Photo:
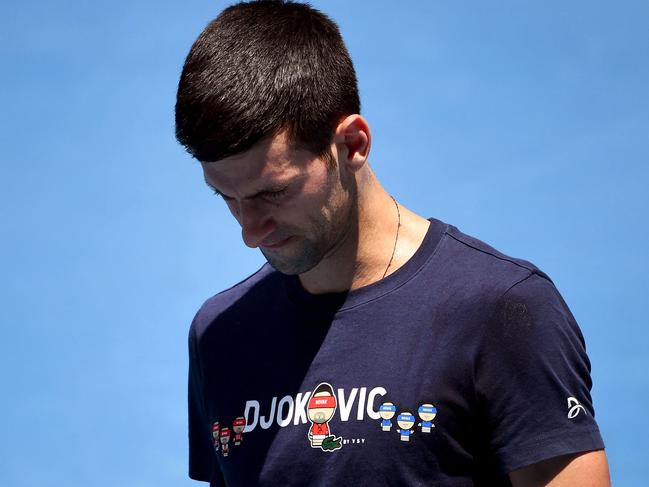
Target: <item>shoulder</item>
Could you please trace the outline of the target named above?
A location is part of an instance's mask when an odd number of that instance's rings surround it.
[[[508,276],[516,277],[521,276],[526,276],[532,273],[537,273],[549,279],[537,266],[527,260],[510,256],[503,253],[483,241],[462,232],[457,228],[451,225],[447,225],[444,234],[448,248],[455,256],[472,265],[479,271],[491,270],[497,272],[493,277]]]
[[[190,335],[200,338],[205,333],[206,329],[223,315],[234,310],[251,309],[258,309],[250,306],[251,301],[259,302],[259,300],[270,296],[269,288],[277,284],[278,272],[267,263],[254,273],[232,286],[208,298],[201,306],[195,316],[190,328]]]
[[[514,257],[507,255],[481,240],[462,232],[452,225],[444,224],[441,238],[435,252],[435,272],[440,273],[448,287],[466,303],[474,302],[478,305],[496,304],[505,295],[530,278],[543,280],[550,287],[554,286],[549,276],[528,260]]]
[[[498,331],[498,336],[511,334],[513,330],[527,330],[532,323],[543,323],[543,330],[550,331],[551,325],[572,328],[575,335],[583,340],[581,333],[567,305],[549,276],[528,260],[512,257],[501,252],[477,238],[467,235],[451,225],[447,225],[441,245],[445,246],[443,259],[449,262],[450,267],[449,272],[453,277],[457,287],[465,290],[463,300],[472,300],[490,311],[483,322],[492,333]]]

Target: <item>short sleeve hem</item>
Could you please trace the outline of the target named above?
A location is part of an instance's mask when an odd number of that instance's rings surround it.
[[[502,475],[508,474],[515,470],[546,460],[564,455],[604,449],[604,443],[599,430],[596,426],[588,428],[578,432],[562,430],[543,438],[521,444],[511,444],[495,453],[498,471]]]

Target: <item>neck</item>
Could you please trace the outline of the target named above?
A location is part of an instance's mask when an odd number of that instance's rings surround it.
[[[373,283],[394,272],[410,258],[423,239],[429,222],[400,206],[401,224],[397,245],[395,245],[399,216],[393,199],[373,177],[371,183],[357,193],[359,198],[354,203],[357,210],[337,243],[319,264],[309,271],[299,276],[302,286],[312,294],[339,292],[356,289]],[[419,220],[413,244],[413,217]]]

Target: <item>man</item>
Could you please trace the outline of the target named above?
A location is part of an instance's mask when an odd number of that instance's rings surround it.
[[[579,327],[549,278],[531,263],[510,257],[434,218],[426,219],[405,208],[383,189],[368,163],[372,136],[367,121],[362,117],[354,69],[335,23],[307,5],[278,1],[262,1],[233,5],[207,26],[191,48],[180,79],[176,108],[177,138],[202,165],[206,183],[222,198],[241,226],[245,245],[259,248],[269,262],[249,278],[205,301],[190,327],[189,415],[190,477],[216,485],[426,485],[609,486],[607,464],[591,401],[590,366]],[[429,432],[414,431],[406,443],[398,431],[381,428],[380,404],[393,404],[395,411],[411,411],[423,404],[435,409]],[[212,446],[211,424],[229,424],[237,417],[246,418],[245,441],[225,455]],[[314,413],[323,410],[326,424],[315,448],[312,433]]]

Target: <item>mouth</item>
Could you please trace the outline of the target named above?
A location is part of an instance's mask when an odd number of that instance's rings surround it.
[[[260,246],[266,249],[276,249],[281,247],[285,245],[292,237],[289,237],[281,241],[277,242],[273,244],[263,244]]]

